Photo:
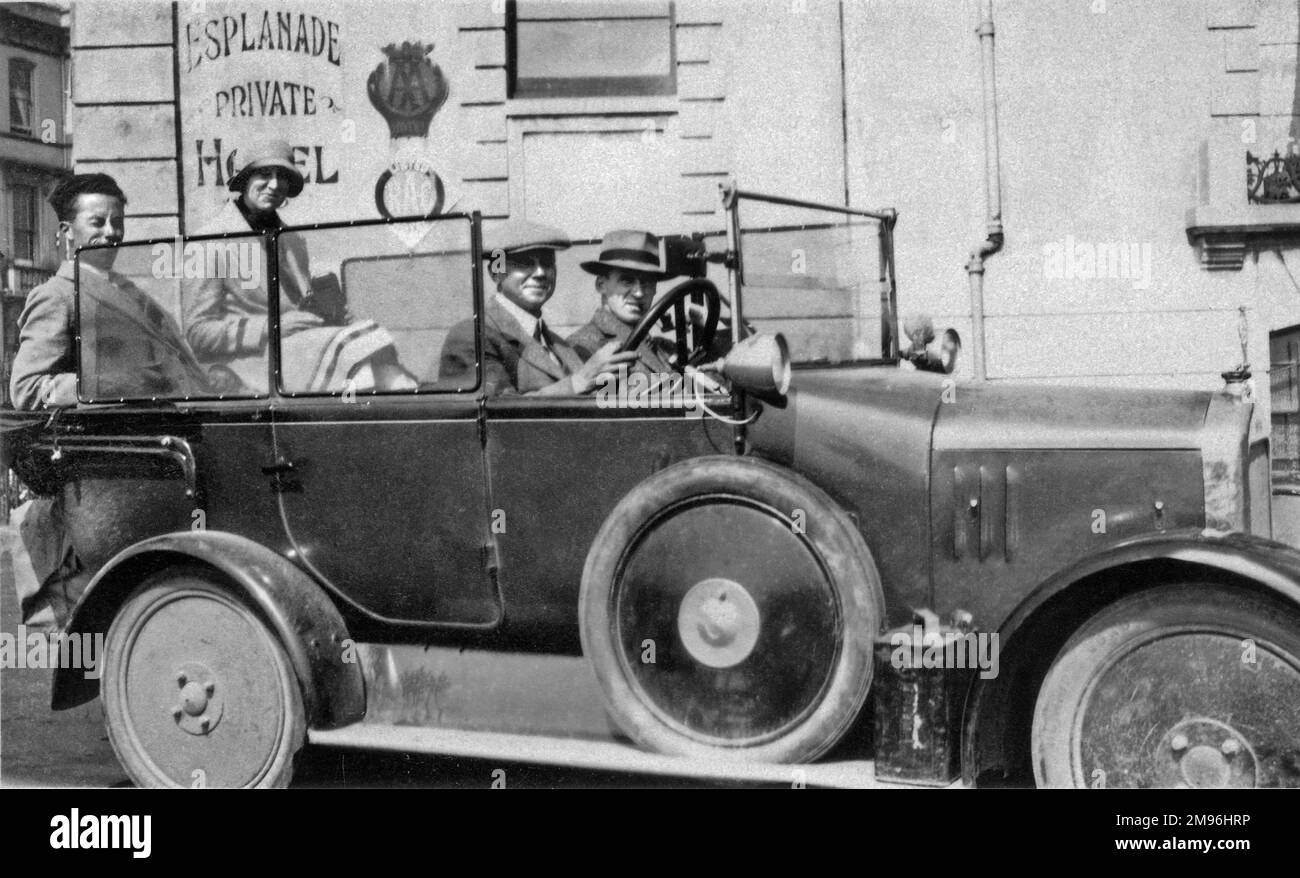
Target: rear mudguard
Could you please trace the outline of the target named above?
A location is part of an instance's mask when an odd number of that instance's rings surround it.
[[[1162,570],[1163,581],[1186,576],[1204,575],[1229,578],[1300,609],[1300,550],[1246,533],[1191,528],[1143,535],[1117,544],[1056,573],[1032,592],[998,629],[1004,659],[999,676],[986,680],[976,676],[972,681],[966,702],[962,750],[962,778],[972,784],[981,773],[1014,763],[1013,736],[1007,734],[1018,704],[1032,706],[1036,692],[1023,691],[1032,682],[1034,674],[1019,672],[1035,664],[1033,661],[1018,661],[1026,652],[1047,652],[1036,659],[1040,663],[1049,663],[1074,629],[1057,627],[1053,630],[1051,607],[1062,605],[1053,599],[1068,598],[1074,589],[1089,589],[1087,597],[1080,591],[1074,591],[1086,603],[1096,604],[1093,613],[1108,602],[1141,587],[1148,573]]]
[[[283,645],[301,687],[310,728],[321,729],[338,728],[365,717],[364,683],[360,662],[348,658],[356,655],[341,615],[316,582],[282,556],[246,538],[228,533],[202,530],[167,534],[143,540],[118,553],[100,570],[86,590],[71,619],[67,634],[106,633],[117,611],[135,587],[150,574],[172,565],[198,562],[221,573],[231,588],[258,613]],[[81,670],[56,669],[51,704],[57,711],[92,700],[98,693],[98,679],[87,679]]]

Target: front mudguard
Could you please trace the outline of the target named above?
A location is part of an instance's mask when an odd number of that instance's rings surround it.
[[[341,615],[316,582],[279,554],[246,538],[218,531],[192,531],[166,534],[143,540],[118,553],[100,570],[86,590],[69,623],[66,634],[106,633],[117,611],[133,589],[149,575],[172,565],[198,562],[221,573],[231,589],[258,613],[283,645],[302,690],[310,729],[334,729],[359,720],[365,716],[365,692],[362,671]],[[51,705],[56,711],[85,703],[98,695],[98,679],[87,679],[82,670],[62,668],[55,671]]]
[[[1027,704],[1031,710],[1041,672],[1080,623],[1113,600],[1155,581],[1149,577],[1160,570],[1167,578],[1191,575],[1206,575],[1228,579],[1300,609],[1300,550],[1250,534],[1209,529],[1181,529],[1140,535],[1082,559],[1049,578],[1030,593],[998,629],[1002,657],[1000,674],[992,679],[973,678],[965,703],[962,750],[962,775],[966,783],[974,783],[985,772],[1010,769],[1018,760],[1014,719]],[[1079,607],[1090,608],[1080,620],[1077,610],[1065,615],[1056,611],[1077,596]]]

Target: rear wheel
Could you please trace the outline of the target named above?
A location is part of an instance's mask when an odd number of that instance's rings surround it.
[[[294,757],[305,739],[305,715],[300,688],[283,647],[259,616],[209,572],[197,567],[156,573],[135,590],[118,613],[108,632],[102,688],[110,742],[130,777],[140,787],[283,787],[291,780]]]
[[[872,644],[881,620],[879,577],[861,535],[834,502],[808,481],[764,462],[745,458],[704,458],[670,467],[639,486],[618,505],[596,538],[586,563],[581,597],[582,639],[614,721],[633,739],[658,752],[774,762],[804,762],[828,750],[850,725],[864,702],[872,673]]]
[[[1042,683],[1034,714],[1032,748],[1035,777],[1041,787],[1300,787],[1300,614],[1272,600],[1215,584],[1196,583],[1164,586],[1127,597],[1097,614],[1064,647]]]

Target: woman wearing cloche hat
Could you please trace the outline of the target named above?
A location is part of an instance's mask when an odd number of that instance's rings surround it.
[[[332,391],[350,385],[355,391],[413,389],[416,383],[398,363],[392,335],[371,321],[350,321],[340,297],[325,294],[338,289],[336,277],[311,278],[303,235],[290,233],[279,237],[280,327],[282,343],[282,371],[287,389],[298,391]],[[225,363],[251,388],[262,393],[267,389],[268,307],[266,284],[261,283],[250,289],[239,278],[207,278],[185,289],[186,338],[201,359]],[[234,195],[212,222],[198,230],[197,234],[268,232],[284,227],[277,210],[304,190],[304,177],[294,162],[290,145],[279,139],[246,146],[243,164],[227,185]]]

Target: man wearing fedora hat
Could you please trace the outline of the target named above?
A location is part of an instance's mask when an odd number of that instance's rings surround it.
[[[662,271],[660,240],[648,231],[614,230],[603,237],[599,259],[582,262],[581,267],[595,276],[595,287],[601,298],[601,303],[588,323],[569,336],[567,340],[585,359],[609,343],[622,344],[650,307],[656,293],[657,283],[669,276]],[[668,340],[658,336],[648,336],[637,349],[637,361],[629,365],[629,371],[663,375],[673,371],[671,361],[674,348]]]
[[[605,345],[584,360],[570,345],[547,327],[541,311],[556,289],[556,252],[570,247],[569,237],[559,229],[523,220],[512,220],[485,237],[484,258],[496,291],[485,303],[483,341],[484,389],[489,396],[505,393],[536,395],[583,395],[597,388],[601,376],[636,358],[634,352],[615,354],[616,344]],[[451,329],[441,351],[439,379],[452,380],[475,374],[475,321],[467,319]]]

